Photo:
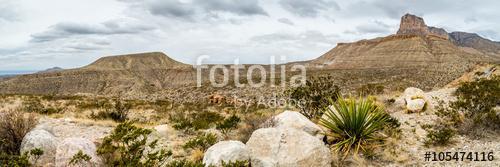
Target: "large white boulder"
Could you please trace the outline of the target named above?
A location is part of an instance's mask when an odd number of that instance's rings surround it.
[[[228,162],[243,161],[248,160],[250,159],[250,155],[246,145],[239,141],[221,141],[212,146],[206,151],[204,155],[203,162],[207,166],[212,166],[212,165],[217,167],[222,166],[222,162]]]
[[[407,101],[417,99],[424,99],[425,95],[424,91],[418,88],[412,87],[408,87],[410,88],[406,88],[404,92],[402,97]]]
[[[28,152],[31,150],[38,148],[42,150],[43,150],[44,154],[43,155],[39,157],[35,164],[34,159],[30,159],[30,163],[34,164],[34,165],[53,166],[55,161],[55,157],[57,144],[57,139],[54,135],[47,131],[42,129],[36,129],[31,131],[25,135],[21,144],[21,147],[20,152],[23,153]]]
[[[407,103],[406,105],[406,109],[410,112],[418,112],[423,111],[424,108],[426,103],[424,99],[413,99],[415,100],[410,100],[405,103]]]
[[[96,151],[97,151],[95,144],[90,141],[90,140],[83,138],[66,138],[58,144],[56,151],[55,166],[58,167],[65,167],[72,166],[69,163],[73,156],[79,152],[80,150],[85,154],[89,155],[91,158],[90,163],[93,163],[87,165],[96,166],[102,166],[100,158],[96,155]]]
[[[324,134],[323,130],[319,126],[312,122],[306,117],[300,113],[299,112],[289,111],[284,111],[284,112],[274,117],[274,121],[275,125],[274,127],[281,128],[286,128],[286,127],[298,129],[310,134],[311,135],[316,137],[321,140],[324,136]]]
[[[323,142],[307,133],[303,131],[292,128],[265,128],[254,131],[247,144],[247,148],[250,150],[251,165],[257,167],[293,167],[330,166],[332,157],[328,148]]]

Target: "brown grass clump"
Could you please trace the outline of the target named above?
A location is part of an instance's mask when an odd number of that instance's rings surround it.
[[[0,113],[1,117],[0,118],[0,150],[5,153],[17,155],[19,154],[21,143],[24,137],[30,130],[34,128],[38,121],[34,114],[27,114],[21,111],[17,110],[11,110],[4,113]]]

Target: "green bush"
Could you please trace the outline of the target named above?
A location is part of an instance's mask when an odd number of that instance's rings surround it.
[[[234,115],[233,115],[228,118],[224,119],[224,121],[217,123],[216,128],[216,129],[221,130],[222,133],[224,134],[228,134],[231,130],[236,128],[238,124],[241,120],[238,116]]]
[[[184,159],[180,160],[174,160],[166,164],[166,167],[205,167],[205,164],[201,162],[197,161],[195,162]]]
[[[305,85],[300,86],[289,89],[285,93],[289,95],[289,97],[297,102],[296,107],[299,108],[301,113],[310,119],[321,116],[323,109],[328,106],[329,99],[335,101],[340,92],[340,88],[336,85],[333,84],[331,75],[326,77],[322,76],[323,77],[312,78],[307,80]]]
[[[424,142],[427,146],[430,145],[445,145],[449,144],[450,140],[455,136],[456,132],[456,130],[452,127],[448,125],[430,125],[422,127],[427,131],[426,139]]]
[[[88,155],[84,153],[83,153],[80,149],[79,152],[74,155],[73,156],[70,161],[68,165],[75,166],[93,166],[90,161],[92,158]]]
[[[497,115],[494,109],[495,107],[500,105],[500,76],[495,76],[489,79],[483,78],[476,81],[462,83],[456,91],[457,100],[450,105],[451,108],[465,113],[465,117],[473,120],[475,124],[482,124],[491,127],[498,128],[500,125],[500,119]]]
[[[207,134],[196,136],[196,137],[191,139],[183,145],[183,148],[186,149],[199,149],[203,151],[206,151],[209,147],[213,145],[217,142],[217,138],[214,134],[210,133],[207,133]]]
[[[327,107],[327,110],[325,111],[326,117],[321,118],[320,124],[329,130],[327,134],[333,137],[337,141],[334,145],[337,150],[343,152],[347,155],[353,148],[356,154],[360,149],[364,151],[364,146],[376,138],[375,133],[383,129],[388,119],[387,114],[372,101],[371,100],[363,99],[356,100],[351,98],[350,99],[346,99],[339,97],[335,103],[331,101],[331,107]]]
[[[5,152],[0,152],[0,166],[15,167],[26,167],[30,166],[35,165],[37,164],[37,160],[44,154],[44,151],[38,148],[34,149],[26,152],[21,155],[15,155],[9,154]],[[32,164],[28,161],[31,159],[34,159],[34,164]]]
[[[131,122],[127,121],[120,124],[115,128],[111,134],[103,139],[103,143],[98,147],[97,154],[103,157],[105,164],[109,166],[157,166],[164,163],[173,153],[162,148],[158,151],[145,151],[146,149],[151,150],[156,150],[158,140],[154,140],[147,144],[148,136],[152,131],[148,129],[145,129],[134,126]]]
[[[187,113],[183,112],[177,113],[172,113],[169,118],[174,123],[173,127],[178,130],[194,130],[207,129],[218,122],[219,122],[225,118],[217,112],[206,111],[202,111],[200,112],[195,112]]]
[[[27,112],[33,113],[46,114],[48,115],[62,112],[62,110],[63,109],[54,107],[48,106],[50,107],[46,107],[42,104],[40,99],[36,98],[37,99],[31,99],[23,102],[23,107],[22,109]]]
[[[222,164],[222,167],[250,167],[250,164],[248,160],[244,160],[246,161],[236,161],[224,162],[223,160]]]

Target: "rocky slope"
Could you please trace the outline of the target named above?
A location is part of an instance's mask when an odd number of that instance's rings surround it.
[[[91,64],[81,68],[52,72],[31,74],[18,76],[4,81],[0,83],[0,92],[7,94],[67,94],[86,93],[97,94],[120,95],[147,94],[168,87],[173,87],[180,86],[195,81],[196,74],[190,65],[184,64],[171,59],[162,53],[155,52],[153,53],[148,53],[108,57],[102,58]]]
[[[317,59],[311,61],[312,64],[334,69],[352,69],[375,68],[420,68],[424,67],[436,70],[464,70],[468,64],[478,62],[489,62],[500,61],[499,55],[500,47],[497,43],[488,40],[475,35],[472,37],[455,32],[448,34],[444,29],[427,26],[422,18],[408,14],[401,18],[400,30],[394,35],[368,40],[363,40],[352,43],[340,43],[334,48]]]

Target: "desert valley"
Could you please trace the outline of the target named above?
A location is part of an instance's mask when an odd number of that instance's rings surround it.
[[[0,166],[178,166],[182,167],[201,166],[305,167],[314,166],[500,166],[500,43],[482,37],[472,32],[448,32],[441,28],[428,26],[421,17],[406,13],[401,19],[399,30],[392,35],[348,43],[339,43],[332,49],[316,59],[272,65],[261,65],[261,70],[251,70],[252,64],[244,64],[241,69],[233,70],[231,65],[206,64],[205,68],[179,62],[160,52],[141,53],[103,57],[86,66],[72,69],[56,69],[30,74],[7,76],[0,79]],[[304,71],[307,76],[302,84],[294,85],[294,76],[299,76]],[[449,161],[431,161],[440,158],[439,152],[451,152]],[[211,81],[222,82],[229,77],[226,85],[218,87]],[[454,152],[465,152],[466,156],[454,157]],[[425,157],[428,152],[438,153],[429,159]],[[480,154],[467,157],[471,151]],[[265,78],[256,74],[266,73]]]

